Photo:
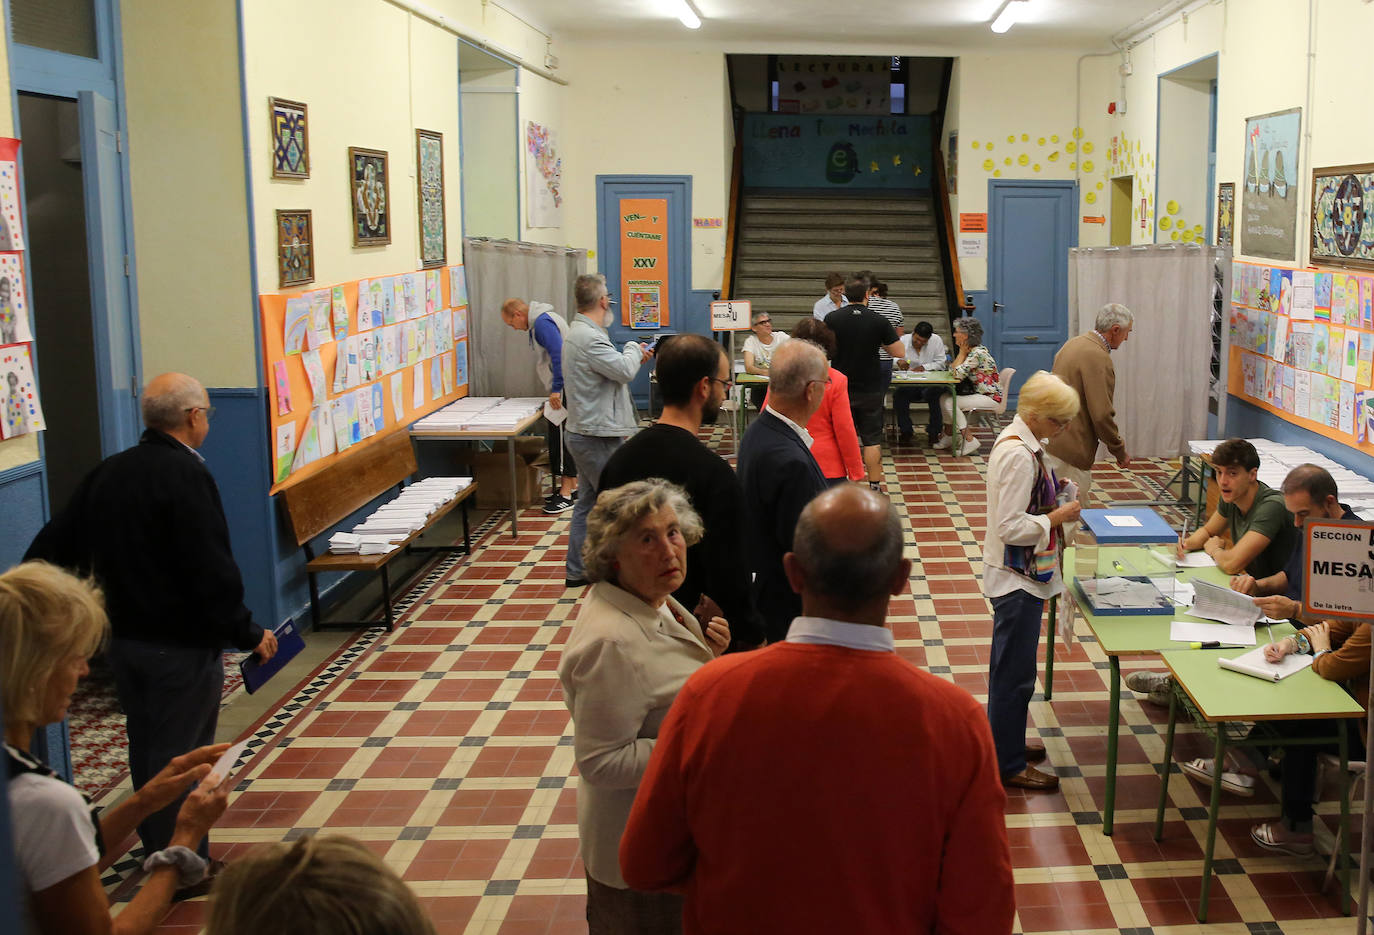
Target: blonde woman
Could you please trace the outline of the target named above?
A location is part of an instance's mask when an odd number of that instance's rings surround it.
[[[211,896],[205,935],[434,935],[435,928],[411,890],[384,862],[362,843],[348,837],[306,835],[293,842],[262,845],[236,861],[217,878]]]
[[[1080,410],[1079,395],[1058,377],[1040,370],[1021,387],[1016,417],[999,435],[989,455],[987,481],[987,527],[984,546],[983,592],[992,604],[994,621],[989,671],[988,710],[1003,785],[1034,790],[1057,790],[1059,778],[1029,765],[1046,757],[1044,746],[1025,744],[1027,715],[1036,677],[1036,656],[1045,601],[1063,591],[1061,568],[1063,524],[1079,518],[1078,501],[1059,503],[1061,485],[1045,461],[1043,444],[1063,430]]]
[[[661,723],[683,683],[693,672],[723,652],[731,639],[726,621],[715,616],[704,629],[690,611],[671,597],[685,577],[687,547],[699,540],[703,528],[683,489],[656,477],[601,492],[590,514],[583,558],[587,578],[592,582],[557,669],[574,727],[574,751],[579,774],[578,801],[579,835],[588,888],[587,915],[590,935],[680,933],[682,897],[674,894],[629,890],[619,870],[619,845],[639,783],[647,767]]]
[[[6,761],[10,777],[8,792],[16,863],[24,890],[19,931],[52,935],[142,935],[153,931],[166,913],[177,889],[201,883],[207,867],[193,849],[226,808],[228,791],[210,765],[229,745],[206,746],[176,758],[129,798],[97,816],[84,796],[29,752],[36,729],[64,719],[79,679],[88,673],[87,661],[105,641],[109,627],[99,590],[53,565],[29,561],[0,575],[0,689],[3,693]],[[150,872],[136,896],[113,918],[99,874],[105,845],[123,842],[144,818],[177,800],[192,784],[196,786],[180,808],[169,847],[148,856],[143,867]]]

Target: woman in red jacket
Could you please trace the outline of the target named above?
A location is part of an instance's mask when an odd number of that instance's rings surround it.
[[[811,452],[827,481],[834,485],[848,480],[862,481],[866,476],[857,434],[849,405],[848,378],[831,366],[821,406],[806,424],[805,429],[813,438]],[[830,359],[836,347],[834,333],[824,322],[814,318],[807,318],[798,323],[791,334],[791,338],[807,340],[819,345]]]

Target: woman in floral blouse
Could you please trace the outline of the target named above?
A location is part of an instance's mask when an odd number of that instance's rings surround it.
[[[956,388],[959,408],[965,414],[971,411],[996,409],[1002,399],[998,368],[990,352],[982,343],[983,327],[975,317],[963,317],[954,322],[953,338],[958,352],[951,365],[952,372],[960,382]],[[947,394],[940,399],[944,417],[944,427],[941,439],[933,446],[937,449],[951,448],[954,440],[951,433],[952,419],[952,397]],[[962,439],[957,450],[958,455],[967,455],[977,451],[981,445],[974,436],[965,416]]]

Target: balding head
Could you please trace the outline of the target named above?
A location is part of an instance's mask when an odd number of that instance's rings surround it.
[[[776,398],[789,401],[799,401],[805,396],[808,382],[827,380],[829,367],[824,350],[818,345],[808,340],[788,340],[773,354],[769,370],[769,392]]]
[[[886,497],[864,486],[843,484],[821,493],[803,510],[794,533],[793,550],[784,560],[792,587],[802,594],[805,613],[853,622],[884,624],[888,598],[902,589],[910,573],[910,561],[902,557],[902,529],[895,510]]]
[[[529,305],[520,298],[508,298],[503,304],[501,310],[501,316],[504,323],[517,330],[529,330]]]
[[[145,426],[178,438],[192,447],[198,447],[208,432],[208,417],[200,415],[209,408],[208,395],[199,381],[183,373],[169,372],[155,377],[146,385],[141,398],[142,415]]]

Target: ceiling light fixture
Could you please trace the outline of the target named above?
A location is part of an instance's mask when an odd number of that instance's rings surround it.
[[[701,21],[698,15],[687,0],[676,0],[677,11],[676,14],[681,23],[687,28],[692,29],[698,29],[701,25]]]
[[[1030,0],[1006,0],[991,24],[990,28],[995,33],[1001,34],[1007,32],[1018,20],[1030,4]]]

